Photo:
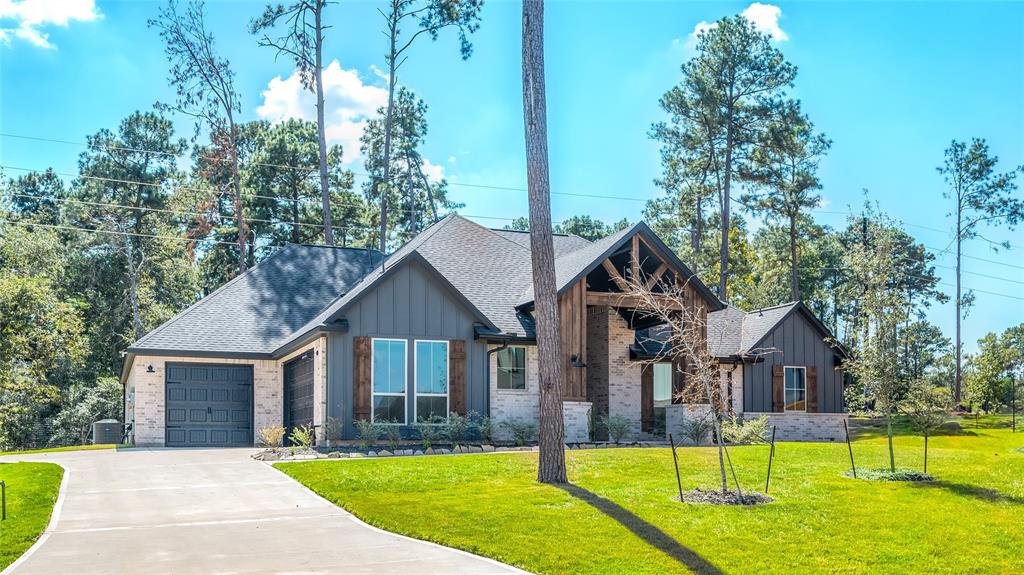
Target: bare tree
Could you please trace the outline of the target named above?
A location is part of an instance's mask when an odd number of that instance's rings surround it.
[[[544,0],[523,0],[522,63],[524,114],[531,248],[540,389],[540,417],[538,481],[544,483],[567,483],[564,451],[564,427],[561,385],[563,377],[559,333],[559,320],[551,221],[547,139],[544,61]]]
[[[388,209],[388,188],[391,184],[390,170],[392,147],[391,137],[394,118],[393,108],[399,68],[404,64],[408,56],[407,52],[413,45],[416,39],[425,34],[435,39],[443,28],[454,27],[458,29],[461,55],[466,60],[472,53],[472,46],[467,36],[479,28],[479,15],[484,0],[389,0],[387,11],[377,9],[386,21],[385,34],[388,38],[389,48],[386,57],[388,68],[388,102],[385,117],[384,149],[381,175],[373,174],[375,187],[382,186],[386,189],[380,192],[380,252],[386,253]],[[407,37],[402,37],[402,26],[409,22],[414,23],[414,31]]]
[[[258,45],[276,49],[278,54],[285,54],[294,59],[303,87],[316,95],[317,125],[319,149],[319,171],[325,241],[329,246],[334,244],[330,202],[328,167],[328,149],[325,132],[325,101],[323,79],[323,53],[324,31],[331,27],[323,25],[324,8],[330,3],[326,0],[299,0],[290,5],[268,5],[262,15],[250,24],[251,34],[264,33]],[[285,34],[272,38],[265,32],[280,24],[285,28]]]
[[[247,251],[247,229],[242,207],[238,150],[239,135],[235,117],[241,110],[241,97],[234,85],[234,74],[227,59],[221,58],[215,51],[214,36],[205,28],[204,13],[204,2],[197,0],[189,2],[184,12],[179,14],[177,0],[169,0],[167,6],[159,10],[157,18],[148,20],[149,27],[156,28],[165,43],[165,53],[170,63],[169,82],[176,90],[177,99],[174,104],[157,103],[157,109],[175,111],[194,118],[196,125],[193,140],[197,137],[203,125],[209,130],[211,143],[227,152],[238,232],[238,259],[239,273],[245,272]]]

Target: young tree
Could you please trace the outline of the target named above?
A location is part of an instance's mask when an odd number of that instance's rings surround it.
[[[817,191],[821,186],[816,174],[820,158],[827,152],[832,142],[822,134],[814,132],[813,124],[801,113],[798,102],[791,101],[783,105],[779,114],[771,121],[763,132],[757,146],[751,151],[749,164],[745,167],[744,176],[754,184],[755,190],[742,200],[754,213],[766,215],[769,221],[783,221],[788,228],[788,246],[790,274],[790,301],[801,300],[798,248],[801,217],[820,204],[821,196]]]
[[[923,382],[918,381],[913,384],[907,398],[903,403],[902,410],[907,416],[912,426],[924,436],[924,462],[923,471],[927,474],[928,450],[928,444],[929,436],[944,423],[948,416],[951,406],[948,395],[941,390]]]
[[[719,297],[728,301],[730,211],[733,179],[738,175],[744,152],[756,142],[785,88],[791,85],[796,75],[796,68],[784,60],[780,51],[773,47],[769,36],[758,31],[753,24],[743,16],[724,18],[698,35],[696,56],[682,65],[683,81],[663,97],[662,104],[674,119],[679,134],[693,139],[680,161],[708,167],[720,196]],[[674,137],[672,133],[660,134],[656,125],[655,136],[663,139]],[[704,186],[706,178],[697,178],[697,183]]]
[[[1011,230],[1024,218],[1024,200],[1013,196],[1017,188],[1015,178],[1019,172],[1024,172],[1024,165],[1004,173],[996,172],[997,157],[990,154],[988,146],[984,139],[975,138],[969,143],[955,141],[946,149],[944,164],[936,169],[943,175],[948,188],[944,193],[944,197],[953,200],[953,209],[948,215],[955,219],[954,232],[954,241],[956,245],[956,284],[955,305],[956,321],[955,344],[956,371],[954,385],[954,397],[957,402],[961,400],[962,357],[961,323],[963,316],[962,307],[968,298],[962,294],[961,277],[962,246],[966,241],[980,236],[979,226],[1002,224]],[[1010,248],[1009,243],[1004,243],[1003,248]]]
[[[243,273],[247,266],[247,232],[242,203],[241,179],[238,144],[239,134],[235,116],[241,112],[241,98],[234,84],[234,75],[228,60],[217,55],[213,35],[206,28],[204,16],[204,1],[191,0],[183,13],[178,12],[178,0],[168,0],[167,6],[159,10],[158,17],[148,21],[149,26],[157,29],[165,44],[165,53],[170,63],[169,82],[176,90],[177,98],[174,104],[157,104],[158,109],[173,110],[193,118],[196,123],[195,139],[203,125],[208,129],[211,143],[222,151],[230,171],[230,181],[234,199],[234,207],[237,228],[238,264],[239,273]]]
[[[524,115],[529,205],[529,221],[540,388],[540,416],[538,481],[544,483],[567,483],[564,450],[564,427],[561,385],[563,379],[559,332],[559,316],[555,272],[550,203],[547,137],[544,59],[544,0],[523,0],[522,15],[522,64]]]
[[[325,131],[325,100],[323,80],[323,52],[324,32],[328,27],[323,24],[325,6],[330,3],[326,0],[300,0],[288,5],[267,5],[262,15],[250,23],[251,34],[263,34],[258,45],[276,49],[278,55],[285,54],[294,59],[303,87],[313,92],[316,98],[319,181],[325,242],[329,245],[334,245],[328,169],[328,148]],[[281,36],[272,38],[267,32],[282,23],[285,30]]]
[[[453,27],[458,30],[461,54],[464,60],[470,57],[473,48],[467,36],[478,29],[483,0],[388,0],[388,10],[378,10],[386,21],[385,34],[388,38],[389,48],[385,57],[388,67],[388,102],[384,120],[384,136],[380,174],[371,172],[375,185],[385,187],[384,191],[373,192],[380,197],[380,252],[386,253],[388,222],[388,198],[391,181],[392,131],[395,117],[394,109],[398,70],[404,64],[416,39],[425,34],[436,40],[442,29]],[[411,22],[414,30],[407,36],[402,36],[402,26]]]

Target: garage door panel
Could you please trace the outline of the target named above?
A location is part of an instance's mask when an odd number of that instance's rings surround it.
[[[167,427],[165,437],[167,446],[251,446],[253,434],[251,429],[252,391],[252,366],[203,366],[175,365],[167,366],[166,401],[165,407]],[[178,381],[172,381],[172,376],[182,378]]]

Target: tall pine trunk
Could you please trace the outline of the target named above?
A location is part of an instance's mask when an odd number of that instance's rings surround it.
[[[325,131],[325,100],[322,75],[322,57],[323,33],[321,20],[323,5],[320,0],[316,0],[315,9],[315,84],[317,100],[317,120],[319,155],[319,170],[325,243],[329,245],[334,245],[332,214],[331,216],[327,160],[327,147]]]
[[[799,301],[801,298],[799,283],[798,263],[797,254],[797,218],[796,214],[791,214],[789,224],[789,240],[791,271],[791,297],[792,301]]]
[[[728,266],[729,254],[730,201],[733,154],[733,131],[731,106],[727,119],[729,123],[727,130],[724,173],[722,196],[721,225],[720,268],[720,273],[718,289],[718,296],[724,302],[728,302],[727,291]]]
[[[958,407],[962,399],[961,389],[962,381],[962,347],[961,332],[962,310],[961,264],[962,252],[961,248],[962,240],[962,218],[961,211],[962,201],[958,195],[956,234],[956,256],[955,273],[956,277],[955,284],[955,312],[956,316],[955,327],[955,371],[954,394],[954,402]]]
[[[567,478],[564,454],[564,425],[561,395],[562,367],[559,337],[559,320],[555,276],[549,190],[543,32],[544,0],[523,0],[523,23],[522,50],[523,91],[531,247],[540,387],[540,420],[538,481],[544,483],[567,483]]]
[[[232,183],[234,190],[234,207],[238,232],[237,242],[239,251],[238,258],[239,274],[244,273],[247,267],[247,233],[243,211],[241,194],[240,173],[238,154],[238,137],[237,128],[232,117],[229,112],[230,145],[232,176]]]
[[[379,248],[381,253],[386,253],[388,208],[387,197],[390,181],[390,169],[392,130],[394,119],[393,106],[396,83],[397,55],[398,16],[400,12],[400,8],[395,0],[393,0],[389,28],[390,47],[388,61],[389,65],[388,100],[384,128],[384,142],[382,176],[379,181],[381,186],[374,185],[380,194],[380,235]]]
[[[132,316],[133,330],[136,342],[145,335],[141,315],[138,294],[138,286],[139,282],[138,273],[138,269],[135,262],[134,245],[132,239],[128,234],[124,234],[127,264],[127,272],[129,283],[129,297]]]

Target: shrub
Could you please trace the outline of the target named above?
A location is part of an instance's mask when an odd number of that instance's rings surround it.
[[[451,411],[447,421],[444,425],[444,432],[454,446],[462,444],[465,440],[470,427],[470,420],[466,417]]]
[[[383,425],[376,419],[374,420],[359,420],[354,423],[359,440],[359,444],[360,449],[364,450],[368,449],[369,445],[377,441],[381,436],[383,432]]]
[[[289,439],[293,445],[297,446],[302,449],[309,449],[313,441],[313,429],[311,425],[295,426],[289,435]]]
[[[336,440],[341,439],[342,433],[342,424],[340,419],[329,416],[324,426],[325,439],[330,440]]]
[[[470,411],[469,418],[473,427],[477,430],[477,433],[482,443],[487,444],[492,443],[493,437],[493,421],[491,417],[483,415],[475,411]]]
[[[430,449],[434,443],[438,442],[444,438],[444,419],[439,416],[433,416],[428,419],[420,418],[412,425],[420,439],[424,450]]]
[[[605,429],[608,433],[610,440],[617,444],[624,439],[628,439],[632,432],[632,422],[626,417],[619,415],[603,416],[598,417],[598,424]]]
[[[104,419],[113,419],[120,420],[123,414],[122,395],[122,388],[118,379],[111,377],[100,377],[93,383],[78,383],[63,391],[60,398],[60,410],[52,421],[52,434],[48,442],[50,446],[80,445],[88,443],[94,422]]]
[[[705,443],[713,428],[713,424],[708,414],[700,415],[694,415],[683,418],[679,426],[679,430],[682,436],[694,444],[700,444]]]
[[[767,416],[763,415],[755,419],[745,420],[734,416],[722,421],[722,434],[725,441],[732,443],[750,444],[751,443],[761,443],[766,441],[769,433],[769,422]]]
[[[285,436],[285,427],[278,425],[265,427],[257,431],[260,445],[267,447],[281,447]]]
[[[516,446],[522,446],[535,438],[538,430],[537,424],[532,422],[518,419],[511,419],[500,422],[500,426],[511,434],[514,442]]]
[[[391,420],[388,425],[384,425],[384,434],[387,440],[389,448],[393,451],[397,448],[401,440],[401,427],[395,421]]]

